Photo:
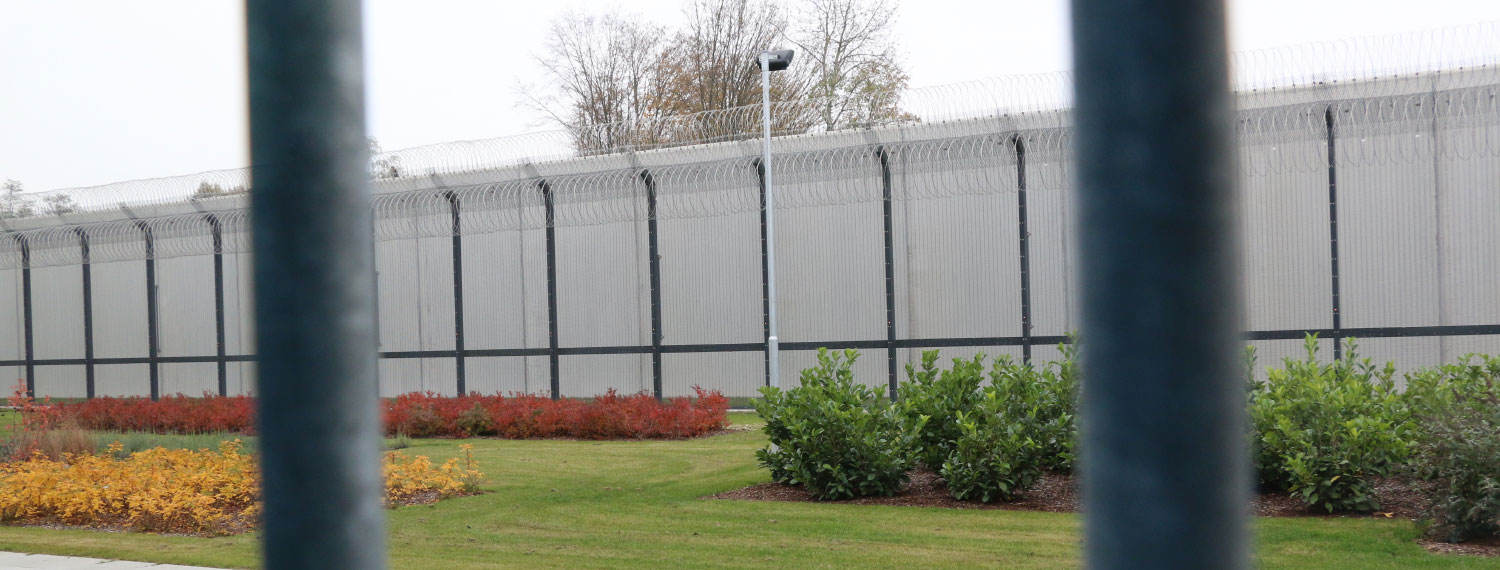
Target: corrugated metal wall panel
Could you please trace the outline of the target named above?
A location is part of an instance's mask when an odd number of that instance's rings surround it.
[[[161,259],[156,262],[158,304],[159,347],[163,356],[203,356],[217,353],[213,257],[209,255]]]
[[[717,389],[729,397],[759,397],[758,391],[766,382],[763,351],[750,352],[698,353],[665,354],[662,359],[663,379],[663,394],[667,397],[693,395],[692,387],[697,386],[710,390]]]
[[[145,364],[110,364],[96,366],[96,395],[121,397],[128,396],[144,396],[149,394],[149,366]]]
[[[622,394],[631,394],[644,391],[649,392],[652,388],[649,374],[641,375],[643,365],[649,371],[650,357],[646,355],[627,354],[623,355],[570,355],[560,357],[560,394],[564,397],[576,398],[597,396],[612,388]]]
[[[470,392],[486,394],[535,393],[547,390],[547,378],[527,378],[525,357],[472,357],[466,359],[466,383]]]
[[[1307,133],[1299,133],[1293,138],[1264,142],[1241,139],[1240,220],[1244,293],[1246,301],[1245,327],[1251,331],[1332,327],[1332,274],[1329,237],[1330,236],[1327,168],[1302,168],[1306,154],[1326,153],[1326,142]]]
[[[36,367],[35,397],[40,399],[45,397],[58,398],[82,398],[86,396],[86,371],[84,366],[78,365],[50,365]]]
[[[82,275],[81,266],[38,267],[32,270],[32,278],[35,355],[36,359],[84,358],[85,352],[82,293]]]
[[[148,357],[148,338],[145,269],[145,261],[120,261],[92,264],[92,280],[96,284],[93,294],[93,313],[95,332],[95,356],[101,358],[109,357],[142,358]]]
[[[218,393],[217,382],[217,365],[213,363],[160,363],[159,368],[160,394],[164,396],[177,394],[194,397]]]
[[[0,360],[16,360],[24,358],[23,307],[21,273],[21,269],[0,269]],[[0,256],[14,257],[14,254],[0,253]]]

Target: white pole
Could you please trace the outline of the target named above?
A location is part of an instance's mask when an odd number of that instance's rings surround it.
[[[770,76],[770,53],[761,53],[760,60],[762,75],[763,107],[763,152],[762,163],[765,191],[765,206],[764,211],[767,265],[767,278],[766,291],[768,307],[767,314],[767,332],[768,376],[770,386],[779,388],[779,346],[777,334],[776,262],[775,255],[774,222],[774,198],[771,162],[771,130],[769,100]]]

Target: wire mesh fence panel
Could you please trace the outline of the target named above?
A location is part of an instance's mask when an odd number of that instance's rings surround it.
[[[234,253],[225,256],[225,316],[226,354],[232,357],[255,355],[252,255],[248,253]],[[226,363],[226,394],[253,394],[255,385],[254,362],[234,360]]]
[[[149,358],[147,312],[146,261],[114,261],[102,263],[94,263],[91,268],[93,281],[97,284],[93,292],[93,311],[95,342],[95,356],[101,358]]]
[[[549,386],[548,379],[542,375],[531,375],[527,369],[526,357],[471,357],[466,359],[467,384],[469,391],[484,394],[537,393],[546,391]]]
[[[650,392],[652,388],[649,356],[640,354],[591,354],[587,355],[568,355],[560,357],[560,396],[570,398],[587,398],[602,394],[611,389],[623,394]]]
[[[887,365],[884,351],[862,350],[852,368],[855,381],[869,386],[878,394],[885,395],[887,386]],[[817,352],[812,350],[790,350],[782,352],[780,360],[781,388],[788,389],[799,386],[802,371],[818,366]]]
[[[1358,122],[1359,114],[1425,112],[1418,102],[1402,100],[1359,101],[1334,108],[1338,166],[1338,187],[1340,262],[1343,326],[1350,327],[1432,326],[1438,324],[1439,274],[1431,131],[1418,125]]]
[[[82,365],[48,365],[35,368],[35,386],[34,397],[39,398],[83,398],[87,396],[86,387],[86,367]]]
[[[1434,170],[1438,225],[1437,244],[1439,254],[1437,262],[1442,270],[1440,323],[1446,325],[1480,325],[1500,322],[1500,295],[1494,294],[1494,284],[1500,283],[1500,234],[1495,213],[1500,211],[1500,191],[1496,191],[1496,175],[1500,167],[1500,88],[1490,88],[1440,97],[1436,125]],[[1462,352],[1450,350],[1444,357],[1445,361]]]
[[[159,364],[160,392],[162,396],[179,395],[197,397],[211,394],[218,395],[217,382],[217,364],[213,362],[167,362]]]
[[[760,351],[737,351],[731,352],[678,353],[664,355],[662,360],[663,392],[665,397],[692,396],[694,386],[708,390],[719,390],[726,396],[733,398],[758,397],[760,388],[765,385],[765,372],[764,353]],[[787,376],[786,380],[795,381],[795,377]],[[783,384],[790,387],[796,384]]]
[[[85,345],[82,269],[79,265],[40,267],[32,269],[33,339],[35,344],[34,357],[39,360],[56,359],[80,359],[85,357]]]
[[[495,233],[468,233],[463,236],[463,254],[464,324],[465,346],[470,349],[514,349],[546,346],[546,293],[544,271],[538,265],[545,253],[540,240],[529,239],[525,232],[515,230]]]
[[[156,269],[157,279],[157,294],[159,301],[158,320],[160,333],[160,354],[164,356],[195,356],[216,355],[217,347],[218,312],[216,308],[220,298],[215,286],[213,257],[209,255],[197,255],[158,260]]]
[[[25,358],[24,320],[21,269],[17,268],[0,269],[0,299],[5,299],[0,304],[0,360],[11,361],[19,361]],[[0,258],[17,255],[13,253],[6,253],[0,250]],[[11,382],[13,378],[5,377],[4,381]],[[2,246],[4,240],[0,240]]]
[[[1268,113],[1293,116],[1291,122],[1280,116],[1266,121],[1264,111],[1241,116],[1238,127],[1240,175],[1239,195],[1242,262],[1247,312],[1244,325],[1251,330],[1276,330],[1332,327],[1332,316],[1329,185],[1326,163],[1327,135],[1321,106],[1278,108]]]
[[[1077,330],[1079,314],[1076,304],[1078,254],[1073,236],[1073,217],[1076,209],[1071,188],[1064,173],[1072,165],[1066,160],[1069,155],[1068,140],[1057,137],[1056,130],[1022,134],[1020,139],[1024,146],[1024,173],[1027,185],[1026,197],[1027,207],[1029,289],[1032,336],[1060,336]]]
[[[877,159],[869,149],[849,149],[823,155],[803,154],[772,163],[776,210],[774,247],[776,251],[775,276],[777,280],[780,339],[783,343],[873,340],[886,338],[883,212],[881,173]]]
[[[992,151],[977,155],[942,158],[926,164],[903,162],[899,195],[907,198],[900,204],[908,315],[905,328],[910,338],[1020,337],[1021,333],[1021,282],[1019,276],[1019,226],[1016,164],[1011,144],[997,138]],[[949,192],[944,189],[965,189],[965,193]]]
[[[426,385],[421,359],[413,358],[381,358],[377,363],[380,392],[382,396],[391,397],[396,395],[415,392],[438,391],[440,387]]]
[[[96,396],[133,397],[141,397],[150,394],[150,385],[149,364],[100,364],[96,367]]]

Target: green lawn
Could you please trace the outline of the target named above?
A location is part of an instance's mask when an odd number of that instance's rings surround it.
[[[490,480],[485,495],[390,511],[389,550],[393,568],[463,569],[500,567],[585,568],[729,567],[1008,568],[1064,568],[1078,566],[1078,517],[1044,513],[704,500],[703,495],[768,480],[752,459],[753,450],[764,442],[759,431],[747,431],[698,440],[663,442],[596,442],[475,440],[475,455]],[[1416,532],[1408,522],[1364,519],[1270,519],[1256,523],[1261,568],[1497,568],[1500,560],[1430,555],[1411,541]],[[115,533],[0,527],[0,549],[196,565],[253,568],[257,564],[255,535],[207,539]],[[441,458],[456,455],[458,440],[416,440],[407,452]],[[735,424],[752,423],[752,415],[735,415]]]

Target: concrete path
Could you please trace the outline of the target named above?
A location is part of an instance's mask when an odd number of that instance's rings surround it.
[[[87,558],[5,552],[0,552],[0,570],[134,570],[139,569],[162,570],[208,570],[203,568],[174,565]]]

